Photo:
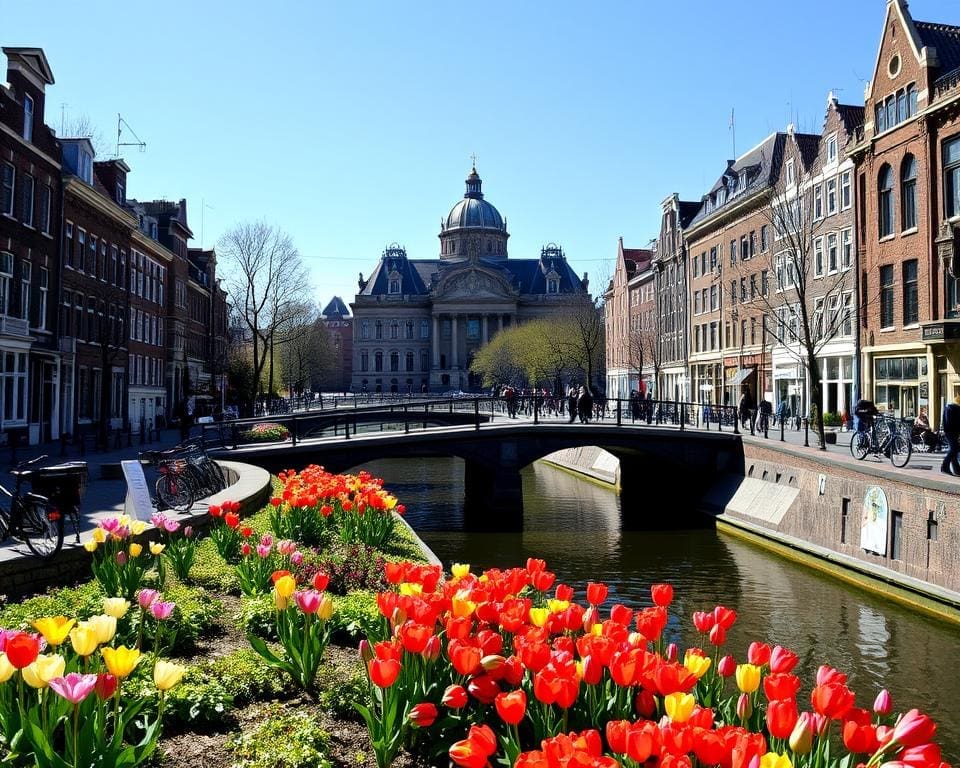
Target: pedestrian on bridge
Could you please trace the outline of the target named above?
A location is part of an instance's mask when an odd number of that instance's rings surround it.
[[[960,463],[957,458],[960,454],[960,395],[956,395],[953,402],[948,402],[944,407],[941,420],[941,427],[948,445],[948,450],[941,465],[941,473],[952,474],[960,477]]]
[[[577,417],[578,409],[578,390],[576,386],[571,385],[568,391],[567,400],[567,404],[569,412],[569,423],[573,423]]]

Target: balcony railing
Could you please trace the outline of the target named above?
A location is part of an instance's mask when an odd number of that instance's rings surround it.
[[[0,315],[0,334],[10,336],[29,336],[29,325],[26,319],[10,317],[4,315]]]

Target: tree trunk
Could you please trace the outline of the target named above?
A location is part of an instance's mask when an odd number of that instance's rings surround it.
[[[818,440],[818,449],[826,451],[825,430],[823,419],[822,388],[819,365],[814,350],[808,349],[807,354],[807,365],[810,377],[811,394],[809,407],[811,412],[809,416],[813,418]]]

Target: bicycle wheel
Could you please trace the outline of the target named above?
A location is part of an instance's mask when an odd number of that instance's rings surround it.
[[[178,512],[186,512],[193,506],[194,494],[192,483],[183,473],[176,473],[170,472],[159,476],[155,485],[157,496],[161,502],[168,508]]]
[[[901,435],[898,434],[893,436],[889,445],[889,452],[891,463],[896,467],[903,467],[908,463],[911,457],[912,451],[911,443]]]
[[[64,537],[64,516],[55,506],[27,500],[21,500],[20,505],[21,516],[20,523],[20,533],[30,550],[37,556],[41,558],[51,558],[61,550]]]
[[[869,452],[871,447],[871,442],[869,434],[863,431],[855,433],[850,444],[851,455],[858,460],[863,460]]]

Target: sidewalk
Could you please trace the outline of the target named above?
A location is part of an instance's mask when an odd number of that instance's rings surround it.
[[[81,503],[80,522],[81,544],[77,544],[72,522],[68,520],[65,525],[64,549],[79,546],[89,537],[89,531],[95,527],[97,520],[123,512],[126,493],[126,484],[119,470],[121,460],[137,460],[139,451],[167,449],[180,442],[179,429],[160,430],[158,439],[141,444],[139,435],[132,435],[130,447],[126,447],[126,435],[122,436],[125,447],[102,451],[88,449],[82,456],[78,446],[69,445],[65,455],[61,456],[61,442],[56,442],[19,448],[14,452],[10,449],[0,449],[0,483],[12,490],[15,480],[7,472],[14,464],[43,455],[47,456],[38,466],[48,466],[67,461],[86,461],[88,469],[88,483]],[[9,539],[0,545],[0,562],[12,560],[25,555],[33,556],[20,540]],[[153,487],[155,476],[150,468],[145,467],[149,488]],[[103,478],[105,464],[107,468],[109,479]]]

